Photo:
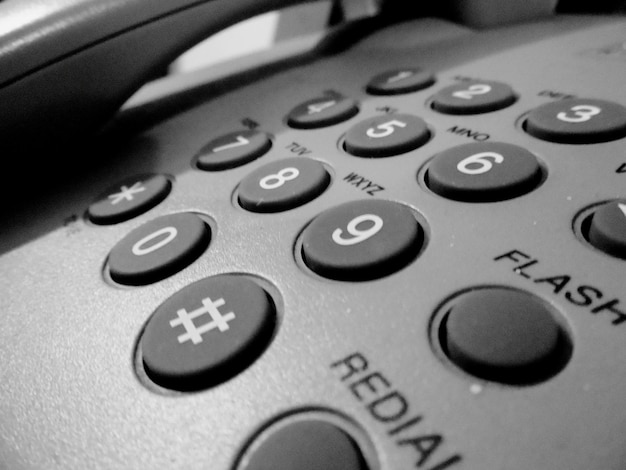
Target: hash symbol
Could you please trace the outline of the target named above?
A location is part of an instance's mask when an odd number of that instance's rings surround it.
[[[232,311],[223,315],[219,312],[218,308],[224,305],[225,301],[221,298],[214,302],[208,297],[202,300],[203,307],[188,313],[184,308],[177,311],[178,317],[169,322],[172,328],[181,325],[185,328],[186,333],[182,334],[177,337],[178,342],[182,344],[187,341],[192,341],[193,345],[203,342],[202,334],[217,328],[222,332],[229,330],[229,326],[228,322],[235,319],[235,315]],[[212,320],[197,328],[193,322],[194,319],[205,314],[209,314]]]

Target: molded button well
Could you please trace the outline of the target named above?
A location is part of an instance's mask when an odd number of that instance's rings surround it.
[[[444,352],[453,363],[471,375],[491,381],[516,385],[529,385],[544,381],[558,373],[565,365],[571,356],[571,343],[567,333],[553,311],[545,302],[529,293],[502,287],[490,287],[468,291],[454,298],[444,309],[445,316],[439,326],[439,341]]]

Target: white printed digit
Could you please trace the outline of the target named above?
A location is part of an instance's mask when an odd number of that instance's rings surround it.
[[[579,123],[589,121],[592,117],[597,115],[601,113],[602,109],[598,107],[590,105],[579,105],[571,108],[570,111],[574,111],[574,116],[568,115],[568,112],[561,112],[557,114],[557,118],[562,121],[570,123]]]
[[[467,90],[461,90],[457,91],[452,94],[455,97],[463,99],[470,100],[474,98],[474,96],[481,95],[489,93],[492,89],[492,87],[488,85],[484,84],[477,84],[469,86]]]
[[[331,100],[333,101],[329,101],[321,103],[316,103],[308,105],[307,110],[307,112],[309,115],[322,112],[324,110],[333,106],[337,103],[335,100]]]
[[[284,185],[288,181],[292,180],[298,177],[300,173],[298,169],[293,167],[289,167],[281,170],[275,174],[271,174],[266,176],[260,180],[259,184],[261,188],[270,190],[278,188]]]
[[[483,174],[489,171],[493,168],[493,163],[501,163],[504,161],[504,157],[500,154],[493,152],[482,152],[470,156],[464,159],[457,164],[457,170],[464,174],[473,175]],[[493,158],[493,162],[489,160]]]
[[[370,238],[379,232],[383,226],[383,220],[379,216],[372,214],[365,214],[354,218],[348,223],[346,228],[348,233],[352,237],[348,238],[343,238],[343,230],[337,228],[332,234],[332,240],[339,245],[344,246],[354,245],[362,242]],[[363,230],[359,229],[358,225],[367,222],[372,223],[371,227]]]
[[[412,76],[414,72],[408,71],[400,71],[400,72],[393,76],[388,78],[387,81],[388,84],[392,84],[398,81],[403,80]]]
[[[165,227],[150,234],[140,240],[134,244],[131,250],[134,255],[139,256],[143,256],[151,253],[161,248],[169,243],[177,237],[177,228],[170,226],[169,227]],[[151,245],[150,242],[163,235],[165,235],[165,237],[159,241]]]
[[[404,128],[408,125],[406,123],[396,120],[392,120],[378,125],[374,128],[370,128],[366,131],[366,135],[371,138],[384,138],[389,136],[395,132],[395,128]]]
[[[216,147],[211,150],[215,153],[234,148],[247,145],[251,142],[249,140],[242,136],[237,136],[235,142]]]

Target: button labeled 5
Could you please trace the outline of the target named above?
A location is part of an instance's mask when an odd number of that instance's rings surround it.
[[[352,155],[363,157],[377,158],[393,156],[413,150],[425,144],[430,139],[430,133],[426,124],[422,119],[416,116],[405,114],[396,114],[392,116],[387,115],[371,118],[358,123],[347,132],[345,139],[345,150]]]

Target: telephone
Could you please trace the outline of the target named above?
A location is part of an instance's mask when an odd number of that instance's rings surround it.
[[[476,470],[480,469],[623,470],[626,465],[624,389],[626,374],[623,343],[626,332],[626,24],[618,5],[596,5],[584,15],[575,1],[448,1],[436,6],[388,1],[346,1],[336,4],[336,23],[323,36],[292,41],[261,54],[186,75],[161,76],[168,63],[198,40],[252,15],[302,2],[294,0],[60,0],[55,2],[6,0],[0,4],[0,123],[5,159],[18,169],[6,172],[0,254],[0,469],[33,469],[404,470]]]

